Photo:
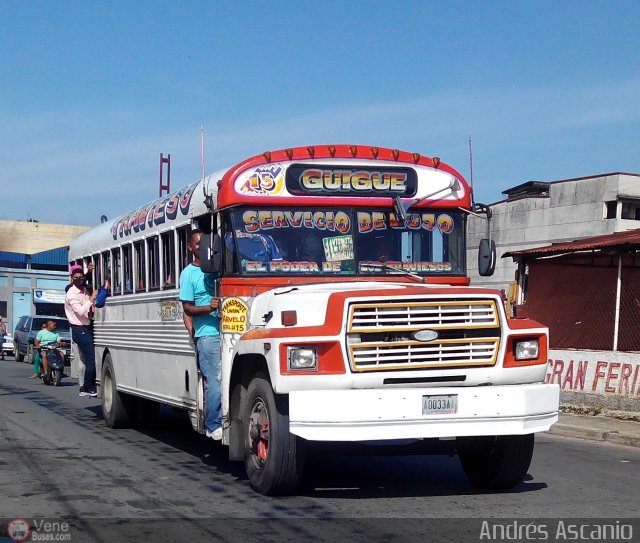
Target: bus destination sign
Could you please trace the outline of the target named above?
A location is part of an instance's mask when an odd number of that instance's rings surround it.
[[[395,196],[410,197],[415,195],[417,184],[416,172],[410,168],[386,168],[364,167],[355,168],[335,166],[299,165],[295,164],[288,168],[286,175],[286,188],[293,195],[351,196]]]

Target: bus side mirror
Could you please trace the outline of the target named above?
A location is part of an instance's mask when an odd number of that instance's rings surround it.
[[[221,259],[222,249],[220,237],[216,234],[212,236],[209,234],[201,235],[200,244],[200,249],[199,254],[201,270],[206,273],[219,273],[221,269]]]
[[[494,273],[496,262],[496,246],[494,241],[486,238],[480,240],[478,251],[478,272],[480,276],[490,276]]]

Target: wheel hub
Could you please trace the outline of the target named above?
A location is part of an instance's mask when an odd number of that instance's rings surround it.
[[[262,467],[266,462],[269,452],[270,427],[268,411],[263,400],[259,398],[254,401],[249,418],[249,438],[250,448],[254,458],[259,467]]]

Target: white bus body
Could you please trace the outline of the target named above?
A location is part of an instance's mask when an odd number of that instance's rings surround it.
[[[466,276],[464,234],[466,212],[471,210],[471,190],[459,173],[435,159],[383,148],[355,146],[318,146],[265,153],[80,235],[70,246],[71,261],[96,264],[96,283],[110,277],[113,292],[105,307],[95,312],[96,367],[107,424],[115,428],[152,414],[161,403],[188,410],[195,430],[204,432],[203,386],[192,343],[183,324],[177,276],[187,262],[186,239],[194,224],[218,237],[223,251],[218,294],[221,298],[223,443],[229,446],[230,459],[244,461],[252,487],[264,494],[293,493],[303,471],[305,446],[312,441],[449,440],[470,479],[482,487],[510,487],[522,480],[531,460],[534,433],[548,430],[558,417],[559,389],[544,383],[548,340],[547,327],[525,319],[508,319],[499,292],[470,286]],[[391,256],[371,257],[388,245]],[[315,247],[317,258],[305,250]]]

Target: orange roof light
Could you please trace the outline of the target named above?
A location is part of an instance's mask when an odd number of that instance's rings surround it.
[[[297,325],[297,312],[294,310],[287,310],[281,312],[281,321],[283,326],[293,326]]]

